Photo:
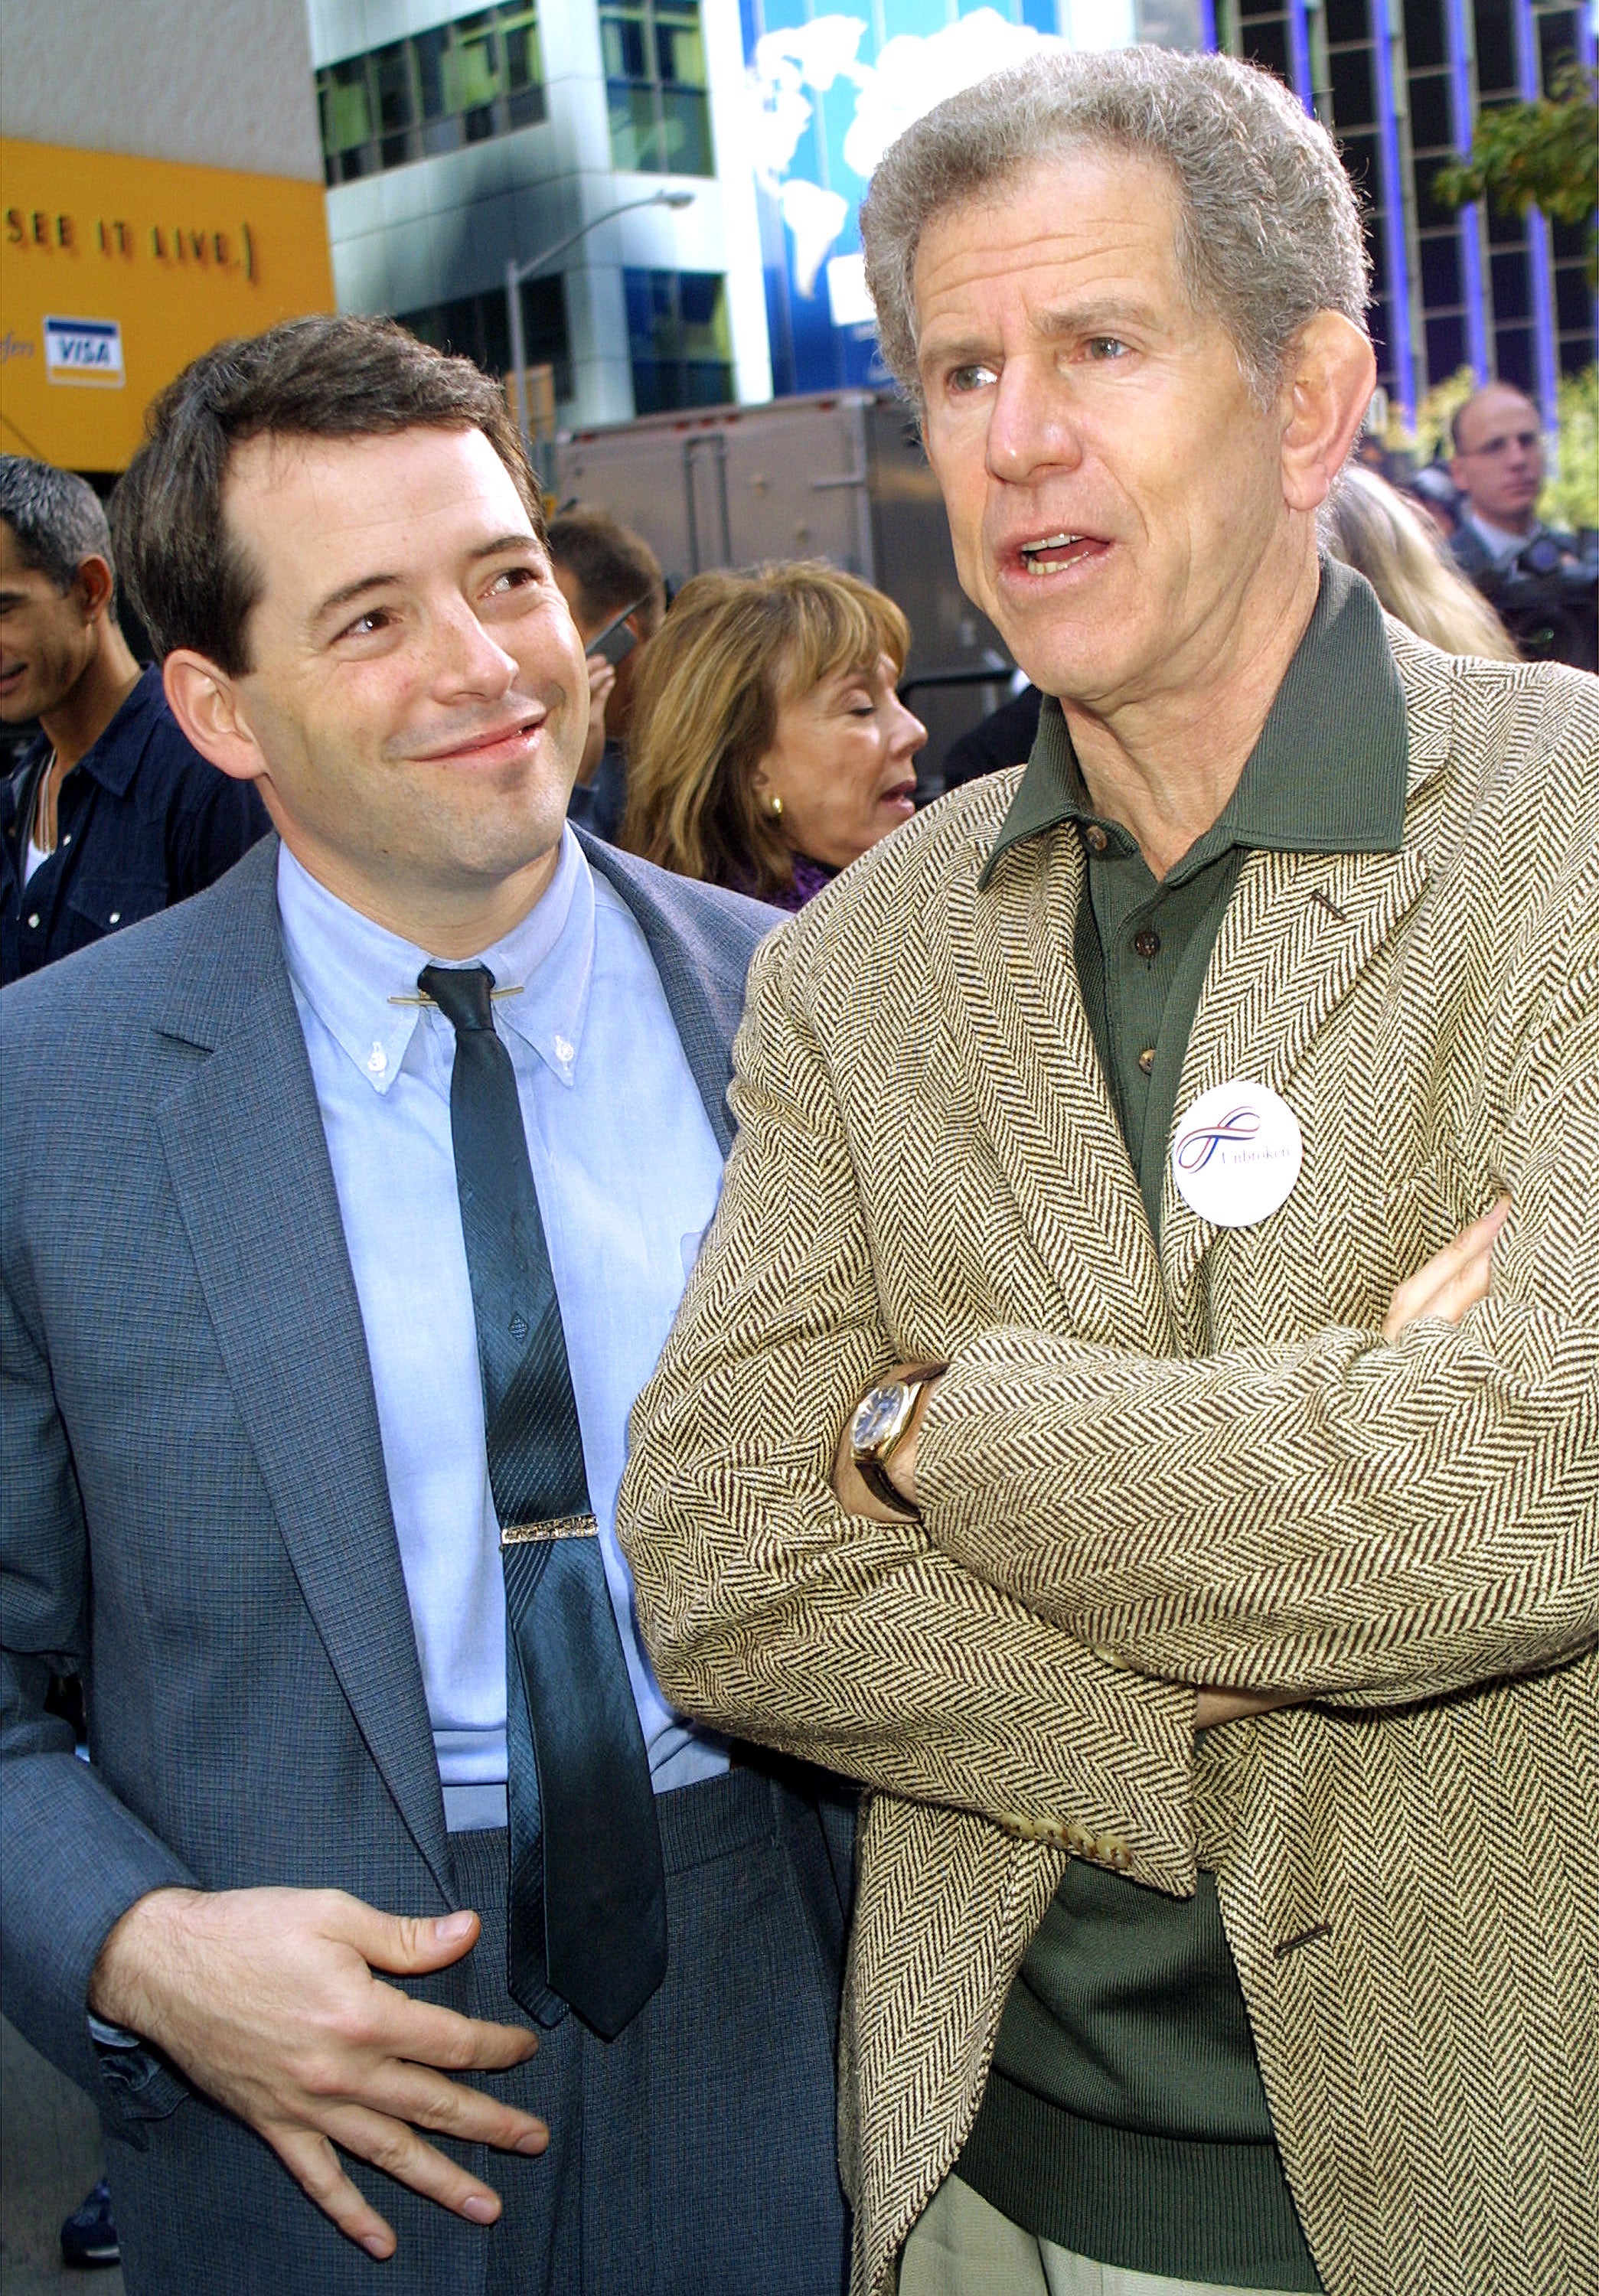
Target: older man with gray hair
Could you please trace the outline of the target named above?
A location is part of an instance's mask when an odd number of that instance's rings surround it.
[[[1139,51],[1042,58],[943,103],[888,153],[862,221],[885,355],[917,405],[964,583],[1047,698],[1029,766],[953,793],[865,857],[757,958],[732,1096],[741,1131],[718,1216],[635,1429],[623,1529],[660,1679],[681,1707],[857,1776],[866,1788],[845,2035],[842,2134],[862,2296],[1146,2296],[1221,2286],[1362,2296],[1578,2296],[1599,2279],[1599,686],[1560,668],[1447,658],[1385,618],[1364,581],[1317,555],[1317,517],[1350,451],[1374,381],[1360,217],[1331,140],[1275,80],[1224,58]]]

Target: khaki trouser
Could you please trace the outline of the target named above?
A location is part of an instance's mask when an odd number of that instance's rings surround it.
[[[1238,2296],[1240,2292],[1098,2263],[1023,2231],[954,2174],[944,2181],[913,2228],[900,2258],[898,2296]],[[1259,2296],[1280,2296],[1280,2292],[1259,2292]]]

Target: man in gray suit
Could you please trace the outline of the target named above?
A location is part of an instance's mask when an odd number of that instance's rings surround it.
[[[817,1781],[759,1766],[667,1708],[644,1656],[612,1521],[629,1404],[662,1341],[719,1186],[731,1039],[765,910],[577,840],[563,820],[587,715],[583,652],[544,553],[539,505],[493,385],[381,322],[311,319],[206,355],[160,400],[119,506],[121,556],[186,735],[221,771],[258,786],[278,831],[208,895],[8,990],[4,1000],[3,1857],[5,2012],[99,2099],[130,2291],[306,2292],[391,2291],[824,2296],[844,2278],[843,2210],[832,2160],[832,2050],[843,1921],[843,1832]],[[51,1670],[85,1677],[94,1767],[44,1703]]]

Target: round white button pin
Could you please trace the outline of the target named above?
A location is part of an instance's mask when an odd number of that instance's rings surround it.
[[[1299,1179],[1303,1156],[1302,1133],[1292,1108],[1268,1086],[1243,1079],[1232,1079],[1200,1095],[1179,1121],[1172,1148],[1173,1176],[1178,1193],[1201,1219],[1222,1227],[1248,1227],[1271,1216],[1288,1198]]]

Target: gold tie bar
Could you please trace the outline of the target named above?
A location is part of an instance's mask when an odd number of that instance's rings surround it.
[[[500,1535],[502,1547],[536,1541],[597,1537],[597,1522],[591,1514],[580,1514],[539,1522],[522,1523],[503,1526]]]

